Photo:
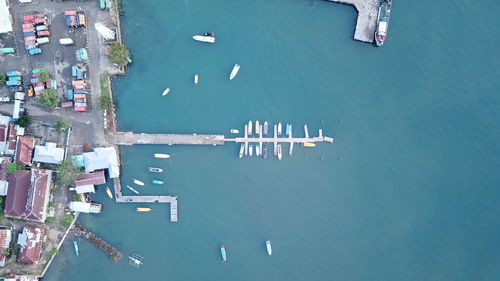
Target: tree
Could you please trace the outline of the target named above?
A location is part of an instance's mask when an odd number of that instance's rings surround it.
[[[6,169],[8,174],[9,173],[13,173],[17,170],[25,170],[27,169],[23,166],[15,163],[8,163]]]
[[[63,131],[69,128],[71,126],[63,120],[58,120],[56,123],[56,130],[61,132],[62,131]]]
[[[15,122],[15,124],[20,126],[21,127],[26,128],[31,122],[30,118],[26,115],[21,115]]]
[[[64,160],[58,168],[58,173],[57,177],[60,182],[64,185],[69,185],[73,184],[80,175],[82,175],[82,171],[80,167],[75,166],[71,158],[67,158],[69,159]]]
[[[101,95],[99,99],[99,107],[104,110],[111,111],[112,111],[114,105],[113,101],[109,95]]]
[[[114,43],[111,45],[109,59],[112,63],[116,64],[120,67],[122,67],[126,66],[129,62],[130,53],[129,51],[123,44],[119,43]]]
[[[43,68],[42,67],[40,74],[40,81],[42,82],[46,82],[50,77],[48,72],[47,69]]]
[[[59,106],[60,100],[60,98],[59,98],[56,90],[54,89],[44,89],[42,93],[38,98],[38,102],[44,105],[51,107],[55,107]]]
[[[6,75],[4,73],[0,72],[0,84],[5,84],[5,83],[7,79]]]

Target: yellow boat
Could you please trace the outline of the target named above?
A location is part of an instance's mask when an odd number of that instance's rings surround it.
[[[151,211],[151,208],[138,207],[137,209],[136,207],[136,211],[139,212],[147,212]]]
[[[113,197],[113,195],[109,187],[105,187],[107,188],[105,189],[107,194],[110,199],[114,198]]]
[[[302,143],[302,146],[305,147],[316,147],[316,144],[315,143],[311,143],[306,142]]]

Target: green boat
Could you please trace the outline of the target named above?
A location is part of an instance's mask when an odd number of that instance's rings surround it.
[[[160,180],[155,180],[157,179],[151,181],[153,182],[151,183],[156,184],[160,184],[158,185],[163,184],[164,184],[164,182]]]

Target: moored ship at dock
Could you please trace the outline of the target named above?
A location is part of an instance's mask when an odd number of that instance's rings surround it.
[[[248,136],[252,136],[253,127],[252,125],[252,121],[249,121],[248,123],[248,127],[246,128],[248,128],[247,132]]]
[[[263,131],[263,135],[266,136],[268,135],[268,127],[269,125],[267,121],[265,121],[264,124]]]
[[[392,0],[383,0],[379,9],[377,23],[377,28],[375,32],[375,41],[377,46],[382,46],[384,43],[387,37],[388,27],[390,19],[390,16],[392,4]]]

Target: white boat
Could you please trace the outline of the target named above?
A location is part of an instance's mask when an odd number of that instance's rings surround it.
[[[147,169],[151,172],[158,173],[160,173],[164,171],[162,168],[150,167]]]
[[[128,185],[126,185],[127,188],[136,194],[139,194],[139,192],[135,189]]]
[[[249,155],[252,156],[253,154],[253,146],[251,143],[249,146]]]
[[[281,136],[282,134],[282,125],[280,121],[278,124],[278,136]]]
[[[230,75],[229,79],[232,80],[235,78],[239,71],[240,67],[240,65],[239,64],[235,64],[230,74]]]
[[[154,156],[156,158],[165,158],[163,159],[167,158],[170,158],[170,155],[169,154],[155,153]]]
[[[266,136],[268,135],[268,122],[266,121],[264,122],[263,131],[263,135]]]
[[[239,154],[239,158],[241,159],[243,157],[245,145],[243,144],[241,144]]]
[[[277,147],[277,151],[278,159],[281,160],[282,158],[282,148],[281,144],[278,144]]]
[[[239,130],[235,129],[231,129],[230,131],[232,134],[236,134],[239,133]]]
[[[256,149],[256,156],[259,157],[261,153],[260,152],[260,148],[259,144],[256,144],[255,151]]]
[[[162,96],[163,96],[167,95],[170,91],[172,89],[168,88],[167,88],[163,91]]]
[[[135,253],[133,255],[128,257],[129,259],[129,264],[137,268],[140,268],[143,263],[144,257],[141,256]]]
[[[215,43],[215,34],[212,32],[206,32],[202,35],[196,35],[192,37],[194,40],[207,43]]]
[[[272,255],[272,250],[271,243],[268,239],[266,242],[266,246],[269,257],[270,256]]]
[[[79,250],[78,246],[77,241],[73,241],[74,247],[75,252],[78,257],[79,255]]]
[[[258,136],[260,134],[260,130],[261,130],[259,121],[257,120],[255,124],[255,134]]]
[[[253,129],[252,125],[252,121],[249,121],[248,124],[248,130],[247,132],[248,136],[252,136],[252,129]]]
[[[143,186],[145,185],[144,182],[141,181],[136,179],[131,180],[134,181],[132,182],[138,185]]]
[[[195,74],[194,77],[194,83],[197,84],[198,84],[199,78],[198,74]]]

